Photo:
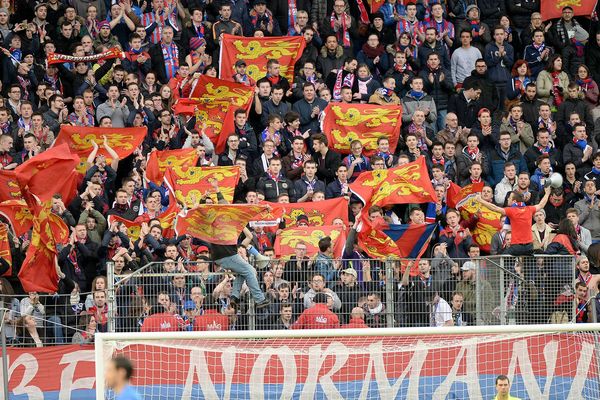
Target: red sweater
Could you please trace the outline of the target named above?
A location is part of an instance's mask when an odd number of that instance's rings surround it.
[[[194,325],[194,331],[228,331],[228,324],[229,320],[227,316],[221,314],[216,310],[206,310],[204,314],[195,318]]]
[[[343,325],[341,328],[347,329],[360,328],[370,328],[364,321],[362,318],[355,317],[350,320],[348,324]]]
[[[297,320],[291,327],[291,329],[326,329],[339,328],[340,324],[337,315],[328,309],[326,304],[315,304],[314,306],[304,311]]]

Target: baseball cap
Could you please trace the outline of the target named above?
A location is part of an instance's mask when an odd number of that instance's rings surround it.
[[[475,270],[476,270],[476,265],[475,263],[471,261],[468,261],[464,263],[461,268],[462,271]]]
[[[196,309],[196,305],[194,301],[189,300],[184,303],[184,310],[192,310]]]
[[[209,248],[206,246],[200,245],[202,246],[198,246],[197,251],[197,253],[208,252],[209,252]]]
[[[357,271],[353,268],[351,267],[346,269],[341,271],[341,272],[345,274],[352,275],[356,278],[357,278]]]
[[[235,67],[245,66],[247,65],[245,61],[243,60],[238,60],[237,62],[236,60]]]

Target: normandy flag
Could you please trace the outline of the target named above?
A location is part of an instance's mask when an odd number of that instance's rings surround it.
[[[20,165],[15,169],[16,179],[21,189],[22,193],[28,192],[34,195],[42,202],[50,200],[55,193],[62,193],[64,203],[68,204],[71,199],[76,195],[76,189],[79,178],[79,174],[75,171],[75,167],[79,164],[79,158],[76,154],[72,154],[68,146],[64,143],[53,147],[31,158],[24,163]]]
[[[247,205],[237,204],[235,205],[201,205],[197,208],[181,212],[177,218],[175,229],[178,236],[186,234],[209,243],[221,245],[235,245],[244,227],[252,220],[267,209],[267,206],[261,205]]]
[[[132,154],[142,143],[147,133],[147,127],[118,128],[96,127],[79,127],[66,124],[61,125],[59,134],[53,146],[65,144],[69,146],[71,152],[79,155],[81,159],[86,159],[93,150],[93,141],[99,146],[97,155],[102,155],[110,160],[111,156],[106,150],[103,145],[105,136],[107,138],[108,144],[118,155],[121,160]]]
[[[288,258],[295,254],[295,248],[298,243],[302,242],[306,244],[307,248],[307,254],[317,254],[319,251],[318,243],[320,239],[329,236],[332,240],[334,257],[338,258],[342,256],[343,251],[346,241],[346,232],[339,227],[328,225],[329,226],[303,227],[299,228],[295,227],[287,228],[283,229],[277,236],[274,247],[275,253],[277,257]]]
[[[169,167],[174,168],[172,167],[184,168],[195,167],[198,160],[198,154],[194,148],[185,148],[187,149],[165,150],[154,150],[149,154],[147,164],[146,175],[149,180],[159,185],[162,183],[165,172]]]
[[[22,195],[19,184],[18,184],[15,171],[11,170],[0,170],[0,201],[13,200],[21,199]]]
[[[447,191],[447,203],[448,207],[452,208],[456,208],[460,201],[469,195],[476,193],[480,193],[484,186],[483,182],[469,184],[463,187],[461,187],[450,181],[450,186]]]
[[[263,77],[267,74],[266,64],[269,59],[275,59],[279,61],[281,68],[280,74],[285,77],[291,82],[294,77],[294,66],[301,56],[306,46],[305,40],[302,36],[290,37],[266,37],[262,38],[234,36],[235,35],[224,34],[222,38],[220,50],[220,61],[219,70],[221,79],[232,81],[235,73],[235,63],[239,60],[244,60],[247,64],[247,72],[255,81]]]
[[[199,200],[206,195],[210,195],[214,202],[217,203],[217,197],[213,190],[212,182],[217,182],[221,193],[228,203],[232,203],[234,194],[235,188],[239,180],[240,170],[238,166],[219,166],[215,167],[197,167],[181,168],[175,167],[167,169],[164,176],[165,182],[179,203],[184,204],[186,208],[193,205],[193,199]]]
[[[196,119],[195,129],[200,133],[204,128],[206,136],[215,144],[215,151],[219,154],[225,151],[226,142],[229,135],[235,132],[234,118],[235,112],[239,107],[230,105],[224,108],[220,106],[216,107],[210,103],[196,99],[190,99],[180,98],[173,108],[175,115],[193,115]]]
[[[8,220],[15,235],[20,236],[28,232],[32,228],[33,220],[33,216],[27,203],[23,200],[7,200],[0,203],[0,214]]]
[[[229,107],[242,108],[248,112],[252,104],[254,97],[254,90],[248,86],[227,80],[210,77],[206,75],[201,75],[190,95],[190,100],[199,102],[205,105],[211,109],[219,108],[225,113]]]
[[[469,226],[474,242],[479,246],[482,251],[489,252],[491,247],[492,236],[502,228],[501,219],[501,214],[489,209],[476,200],[474,193],[470,193],[457,202],[456,207],[464,221],[474,221],[475,226]]]
[[[109,226],[114,222],[120,222],[127,228],[128,236],[132,241],[136,241],[139,237],[142,223],[146,222],[147,224],[151,219],[146,215],[141,215],[133,221],[131,221],[115,215],[109,215],[107,221]],[[173,235],[174,229],[173,225],[178,213],[179,209],[176,203],[174,203],[169,205],[165,211],[157,218],[162,229],[162,236],[170,239]]]
[[[572,8],[575,16],[584,16],[591,17],[594,12],[597,2],[597,0],[541,0],[541,7],[540,7],[543,20],[548,20],[557,18],[561,18],[563,8],[568,6]]]
[[[251,225],[256,226],[278,226],[283,219],[286,227],[296,227],[298,216],[305,215],[308,219],[308,226],[320,226],[335,225],[339,220],[344,226],[348,226],[348,200],[343,197],[314,202],[284,203],[279,203],[263,202],[270,205],[270,209],[267,215],[261,215],[260,219],[251,221]]]
[[[396,148],[400,134],[402,117],[402,107],[398,105],[347,104],[343,103],[330,103],[323,112],[321,118],[321,129],[327,136],[330,148],[344,154],[350,154],[350,143],[354,140],[359,140],[363,145],[365,155],[370,156],[376,153],[378,139],[384,137],[389,140],[390,152],[394,152]]]
[[[49,205],[36,205],[34,208],[34,215],[32,239],[21,268],[18,275],[19,279],[22,284],[25,291],[30,292],[34,291],[48,293],[52,293],[57,291],[59,278],[56,269],[57,245],[63,245],[69,240],[69,229],[60,216],[52,213]]]
[[[426,167],[425,158],[422,156],[415,161],[398,167],[388,169],[363,172],[353,183],[349,185],[351,191],[362,201],[370,206],[373,205],[383,206],[396,204],[436,202],[437,198]]]
[[[9,229],[7,225],[0,223],[0,257],[6,261],[9,265],[9,269],[1,276],[12,276],[12,257],[10,248],[11,248],[9,240]]]

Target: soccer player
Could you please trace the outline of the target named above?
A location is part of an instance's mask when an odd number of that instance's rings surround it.
[[[494,400],[520,400],[519,398],[511,396],[509,392],[510,392],[510,383],[509,378],[505,375],[499,375],[496,379],[496,386],[497,394]]]
[[[105,374],[106,385],[115,392],[115,400],[142,400],[142,398],[129,382],[133,374],[133,366],[130,360],[124,357],[115,357],[110,361]]]

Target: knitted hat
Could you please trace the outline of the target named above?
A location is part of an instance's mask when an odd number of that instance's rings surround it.
[[[201,47],[206,45],[206,41],[204,38],[198,37],[191,37],[189,41],[189,46],[192,51],[196,50]]]

